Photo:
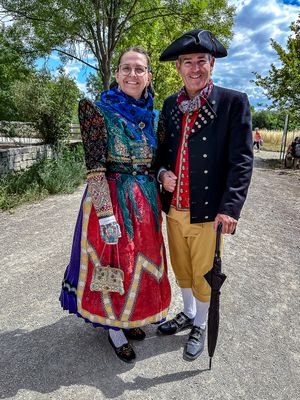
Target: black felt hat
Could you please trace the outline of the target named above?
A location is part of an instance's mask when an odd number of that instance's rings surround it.
[[[227,57],[227,51],[225,47],[221,44],[211,32],[206,30],[193,30],[188,32],[187,32],[182,36],[169,45],[163,52],[160,57],[160,61],[172,61],[176,60],[179,56],[184,54],[199,53],[209,53],[216,58]]]

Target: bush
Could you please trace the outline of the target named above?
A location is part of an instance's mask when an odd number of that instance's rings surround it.
[[[72,120],[75,105],[77,104],[80,93],[74,81],[61,72],[58,77],[54,78],[46,71],[41,71],[31,75],[27,80],[15,83],[12,90],[13,94],[14,102],[18,111],[18,117],[23,121],[29,121],[33,122],[40,133],[45,143],[57,146],[61,143],[67,142],[70,135],[70,124]]]
[[[79,148],[72,150],[66,147],[60,149],[58,155],[52,160],[46,160],[43,165],[43,167],[39,172],[39,178],[42,186],[47,190],[49,194],[64,193],[72,193],[76,187],[82,183],[85,173],[84,162],[84,155],[82,146],[78,147]]]
[[[73,148],[61,147],[57,152],[55,158],[51,159],[45,159],[38,162],[24,172],[20,173],[12,173],[0,179],[0,209],[6,210],[12,208],[25,202],[38,200],[43,198],[50,194],[65,193],[72,193],[83,181],[85,176],[84,155],[82,143]]]

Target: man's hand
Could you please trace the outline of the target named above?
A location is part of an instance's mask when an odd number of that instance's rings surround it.
[[[232,217],[229,216],[224,214],[217,214],[217,215],[214,222],[214,230],[217,231],[217,226],[218,228],[219,223],[222,223],[222,234],[229,234],[233,233],[236,228],[237,223],[238,221]]]
[[[169,171],[163,170],[159,175],[159,179],[162,184],[164,189],[169,192],[174,192],[176,185],[177,176],[171,171]]]

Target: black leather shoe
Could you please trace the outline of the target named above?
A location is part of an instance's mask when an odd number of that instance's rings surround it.
[[[184,349],[183,356],[184,360],[188,361],[192,361],[199,357],[202,352],[203,352],[204,348],[205,339],[206,333],[206,329],[201,329],[201,328],[197,326],[193,326],[187,342]]]
[[[128,340],[129,339],[141,341],[145,339],[146,335],[146,333],[140,328],[132,328],[130,329],[123,329],[124,334]]]
[[[125,362],[130,363],[131,363],[136,359],[136,355],[132,347],[129,343],[127,343],[119,347],[116,347],[113,342],[109,335],[108,334],[108,339],[109,343],[110,343],[119,359],[120,359]]]
[[[157,331],[160,334],[167,335],[171,335],[176,333],[184,329],[186,329],[192,327],[194,319],[192,319],[188,317],[182,312],[181,312],[175,316],[172,320],[167,321],[164,323],[158,326]]]

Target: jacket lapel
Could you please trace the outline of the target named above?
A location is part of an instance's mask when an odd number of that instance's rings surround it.
[[[197,134],[212,123],[217,116],[216,109],[215,88],[216,87],[214,87],[211,94],[207,100],[207,101],[199,110],[198,116],[192,129],[191,132],[190,136]]]

